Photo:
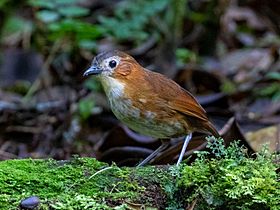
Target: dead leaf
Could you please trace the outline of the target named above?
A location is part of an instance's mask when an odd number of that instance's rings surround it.
[[[231,33],[231,34],[237,31],[237,23],[243,21],[245,21],[247,25],[251,28],[258,30],[262,30],[266,29],[266,25],[262,18],[258,17],[256,13],[254,11],[247,7],[243,7],[229,6],[221,19],[221,27],[223,28],[224,32]]]
[[[247,132],[245,135],[246,138],[251,147],[256,151],[260,151],[263,147],[263,145],[268,144],[269,151],[272,152],[279,152],[280,150],[280,124],[276,124],[278,125],[275,125],[260,129],[256,131]]]
[[[254,81],[256,81],[256,79],[259,79],[258,74],[261,71],[267,71],[267,70],[271,65],[273,63],[274,59],[271,53],[270,49],[242,49],[240,50],[236,50],[231,52],[227,54],[221,58],[221,62],[223,69],[222,71],[224,75],[234,75],[233,80],[238,83],[241,83],[249,80]]]

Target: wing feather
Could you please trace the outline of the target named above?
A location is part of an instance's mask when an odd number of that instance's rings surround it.
[[[160,74],[153,72],[151,73],[153,74],[148,74],[149,76],[150,83],[154,87],[152,87],[154,92],[158,94],[156,95],[165,101],[166,101],[169,108],[179,112],[185,115],[197,118],[204,121],[208,121],[208,119],[205,111],[192,95],[172,80],[171,80]]]

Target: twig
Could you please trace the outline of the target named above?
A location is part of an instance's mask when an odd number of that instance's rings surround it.
[[[32,133],[36,134],[41,132],[43,130],[37,127],[20,126],[8,126],[6,129],[7,132],[19,132],[28,133]]]
[[[3,159],[1,160],[6,159],[16,159],[19,157],[11,153],[1,150],[0,151],[0,156],[1,158],[0,159]]]
[[[29,89],[26,95],[24,96],[23,101],[23,102],[27,102],[34,93],[39,89],[41,85],[41,81],[45,79],[43,76],[46,72],[47,74],[47,69],[48,69],[55,56],[56,53],[60,48],[62,44],[62,39],[61,41],[60,39],[56,41],[52,47],[48,57],[47,58],[44,63],[42,67],[42,70],[39,76],[38,77]]]
[[[90,179],[99,174],[100,173],[101,173],[114,167],[111,166],[106,168],[105,168],[98,171],[88,178]]]

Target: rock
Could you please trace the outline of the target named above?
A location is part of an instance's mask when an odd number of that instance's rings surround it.
[[[20,203],[20,209],[23,210],[31,210],[35,209],[39,206],[40,202],[40,199],[36,196],[32,196],[30,197],[29,197],[25,199],[23,199]]]

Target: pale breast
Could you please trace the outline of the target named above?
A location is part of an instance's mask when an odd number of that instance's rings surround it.
[[[162,113],[157,113],[152,110],[149,110],[148,107],[151,107],[152,100],[144,97],[142,98],[138,98],[139,102],[139,106],[138,108],[135,102],[133,105],[132,101],[124,96],[124,89],[125,85],[118,80],[113,78],[108,79],[101,81],[109,101],[110,106],[112,110],[116,117],[130,128],[135,131],[144,135],[150,136],[156,138],[168,138],[178,136],[182,136],[186,134],[186,130],[184,126],[181,122],[174,120],[173,116],[164,115],[164,110],[162,110]]]
[[[167,119],[159,119],[158,114],[152,111],[148,110],[141,110],[142,107],[136,107],[132,105],[131,101],[127,99],[116,98],[110,100],[110,105],[113,112],[117,118],[130,128],[138,133],[156,138],[168,138],[182,136],[186,134],[185,126],[180,122],[173,119],[165,118]]]
[[[121,82],[118,80],[111,77],[108,77],[100,80],[103,86],[105,92],[109,101],[110,106],[113,112],[116,116],[116,117],[122,121],[128,119],[132,118],[134,119],[139,118],[140,114],[140,110],[132,107],[132,102],[124,96],[124,89],[125,85]]]

